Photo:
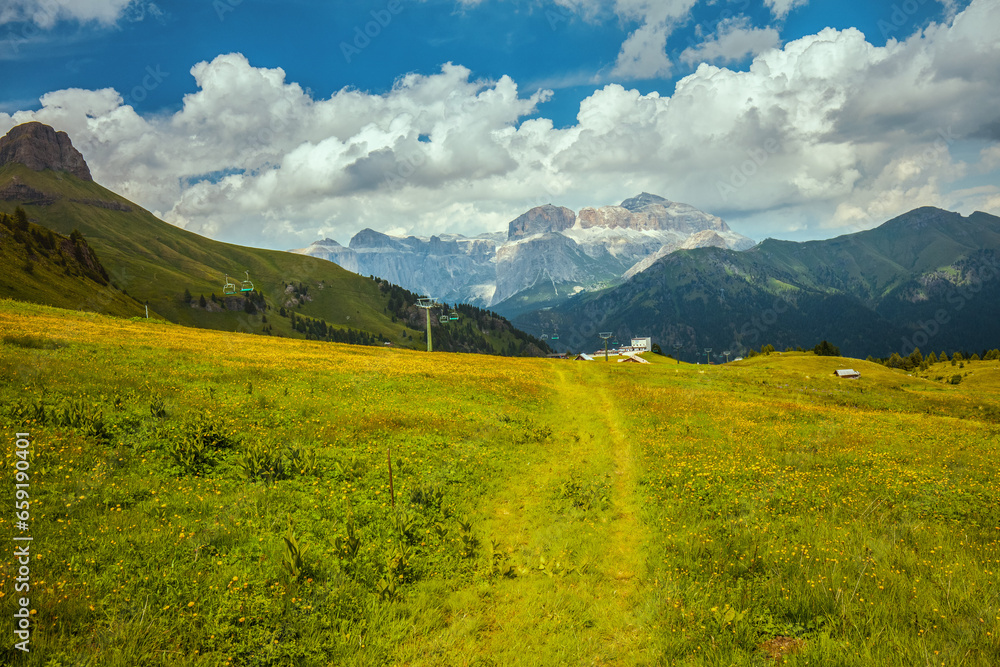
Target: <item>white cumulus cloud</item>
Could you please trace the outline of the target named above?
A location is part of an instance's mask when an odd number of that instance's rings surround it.
[[[764,0],[764,4],[770,9],[774,17],[778,19],[785,19],[792,9],[808,4],[808,0]]]
[[[661,78],[669,77],[672,67],[666,52],[666,44],[676,25],[677,21],[687,16],[698,0],[615,0],[615,12],[624,20],[640,21],[641,25],[632,32],[623,44],[611,73],[614,77],[627,80]]]
[[[828,29],[758,53],[746,72],[704,63],[666,94],[641,92],[619,84],[604,85],[582,102],[574,125],[560,129],[537,112],[550,91],[522,91],[510,77],[477,81],[468,69],[448,63],[433,75],[408,74],[382,95],[347,88],[321,100],[277,69],[256,67],[240,54],[226,54],[191,69],[197,88],[172,115],[140,116],[115,90],[61,90],[44,95],[39,111],[0,114],[0,133],[21,122],[39,120],[68,132],[89,163],[97,180],[178,225],[231,242],[280,248],[300,247],[326,235],[345,242],[361,228],[405,230],[416,234],[495,231],[531,206],[550,202],[575,208],[613,203],[647,190],[727,218],[738,231],[753,237],[811,230],[817,236],[869,227],[920,205],[962,209],[974,206],[999,214],[1000,187],[982,184],[983,175],[999,174],[997,110],[1000,106],[1000,45],[994,37],[1000,22],[1000,0],[975,0],[950,23],[930,26],[905,40],[874,47],[860,31]]]
[[[141,18],[148,13],[159,14],[159,10],[156,5],[148,0],[5,0],[0,8],[0,25],[15,22],[31,22],[42,28],[50,28],[61,20],[72,20],[82,22],[94,22],[107,26],[113,25],[123,18]]]
[[[747,17],[737,17],[723,20],[719,23],[716,34],[699,45],[687,48],[680,56],[681,61],[690,65],[702,62],[724,64],[742,60],[748,56],[755,56],[763,52],[776,47],[780,44],[780,35],[775,28],[754,28]]]

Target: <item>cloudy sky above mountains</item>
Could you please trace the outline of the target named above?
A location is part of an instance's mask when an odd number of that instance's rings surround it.
[[[872,227],[920,205],[1000,212],[1000,0],[905,0],[837,3],[815,0],[383,0],[371,2],[248,0],[7,0],[0,9],[0,132],[34,119],[68,132],[98,180],[173,223],[224,241],[277,248],[299,247],[326,236],[345,243],[361,228],[420,235],[496,231],[530,207],[549,202],[574,208],[612,204],[646,190],[724,217],[735,230],[752,237],[823,238]]]

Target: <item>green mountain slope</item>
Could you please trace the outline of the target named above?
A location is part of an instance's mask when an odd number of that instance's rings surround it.
[[[109,314],[125,317],[144,315],[145,307],[110,284],[106,270],[95,253],[81,236],[66,237],[28,221],[22,209],[16,209],[17,216],[0,213],[0,264],[7,269],[0,274],[0,293],[15,299],[75,309],[93,310],[98,309]]]
[[[76,229],[86,238],[109,273],[110,283],[164,319],[185,325],[211,329],[360,342],[387,342],[406,347],[423,347],[425,325],[420,312],[410,304],[396,304],[396,317],[389,307],[390,290],[385,282],[359,276],[324,260],[286,252],[244,247],[215,241],[165,223],[137,205],[94,182],[52,169],[35,171],[14,162],[0,167],[0,211],[11,213],[22,204],[32,222],[67,236]],[[479,327],[460,349],[471,352],[537,354],[544,352],[537,341],[513,335],[508,327]],[[249,297],[222,295],[227,273],[238,287],[248,271],[255,291]],[[87,293],[54,301],[43,293],[29,300],[72,308],[86,308],[91,299]]]
[[[916,346],[925,349],[978,350],[995,347],[1000,338],[1000,218],[979,212],[967,217],[930,207],[917,209],[871,230],[827,240],[802,243],[768,240],[745,252],[708,248],[673,253],[623,285],[597,293],[581,295],[558,307],[517,317],[514,323],[532,333],[558,325],[565,333],[561,341],[574,350],[596,345],[595,330],[615,331],[619,338],[651,335],[666,352],[676,345],[682,358],[703,358],[705,348],[739,354],[768,343],[778,348],[813,345],[826,338],[852,356],[886,356],[896,350],[907,355]]]

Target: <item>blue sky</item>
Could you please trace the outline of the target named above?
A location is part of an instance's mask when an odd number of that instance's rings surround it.
[[[0,131],[35,118],[69,132],[99,181],[177,224],[230,242],[296,248],[324,235],[345,242],[362,227],[415,234],[494,231],[532,205],[549,201],[574,208],[614,204],[645,189],[724,217],[734,229],[752,237],[819,238],[870,227],[921,204],[1000,213],[998,79],[999,0],[921,0],[835,3],[804,0],[530,0],[329,2],[252,0],[151,1],[147,0],[9,0],[0,11]]]

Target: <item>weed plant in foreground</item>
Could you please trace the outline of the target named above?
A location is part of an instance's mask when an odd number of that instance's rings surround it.
[[[255,337],[102,317],[0,301],[0,416],[6,437],[4,499],[13,507],[14,433],[31,432],[31,653],[0,645],[0,663],[30,665],[536,665],[540,664],[705,665],[999,665],[1000,496],[996,472],[1000,426],[1000,369],[997,362],[971,362],[958,385],[922,378],[851,359],[862,378],[854,382],[831,377],[841,360],[796,354],[764,356],[727,366],[626,365],[411,352]],[[17,564],[8,551],[0,563],[0,615],[12,622]],[[12,510],[0,514],[0,535],[17,535]]]

